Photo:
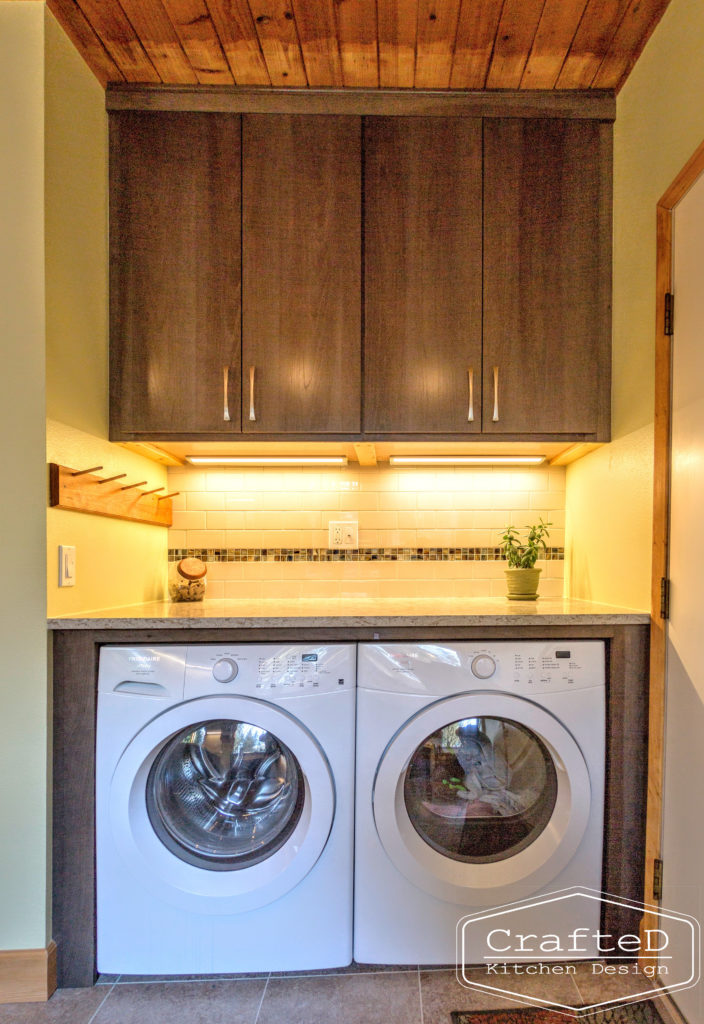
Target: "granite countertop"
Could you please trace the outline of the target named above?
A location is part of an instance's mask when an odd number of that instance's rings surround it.
[[[515,603],[504,598],[482,599],[450,598],[393,598],[349,597],[351,598],[257,599],[207,600],[191,603],[156,602],[84,612],[48,620],[48,627],[55,630],[88,629],[235,627],[246,628],[325,627],[329,626],[352,627],[514,625],[625,625],[650,623],[650,616],[647,612],[592,602],[565,599]]]

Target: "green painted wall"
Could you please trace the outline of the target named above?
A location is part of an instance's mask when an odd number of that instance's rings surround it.
[[[0,378],[0,472],[3,482],[3,499],[0,503],[0,533],[3,538],[3,592],[0,639],[3,656],[0,671],[0,903],[0,949],[45,947],[47,939],[47,661],[44,565],[46,485],[44,411],[44,173],[43,150],[44,110],[44,4],[18,0],[0,3],[0,305],[0,344],[3,350]]]
[[[655,305],[655,204],[704,137],[704,4],[699,0],[673,0],[618,97],[614,141],[613,410],[613,443],[567,468],[567,552],[568,592],[572,596],[649,609],[651,568]]]

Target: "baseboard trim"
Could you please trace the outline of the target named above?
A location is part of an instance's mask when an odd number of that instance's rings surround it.
[[[23,950],[0,950],[0,1004],[47,1001],[56,989],[57,979],[57,966],[56,945],[53,939],[46,948]]]

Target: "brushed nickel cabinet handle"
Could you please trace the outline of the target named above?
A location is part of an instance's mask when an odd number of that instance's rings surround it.
[[[256,421],[254,402],[255,367],[256,366],[250,366],[249,371],[250,402],[249,413],[249,421]]]
[[[498,366],[493,366],[493,373],[494,395],[494,405],[492,419],[493,422],[499,422],[498,399],[498,386],[499,370]]]
[[[223,388],[224,398],[223,419],[226,423],[231,421],[229,410],[228,397],[229,373],[229,366],[225,366],[223,373]]]
[[[473,368],[468,368],[468,413],[467,418],[468,422],[474,422],[473,396],[473,376],[474,378]]]

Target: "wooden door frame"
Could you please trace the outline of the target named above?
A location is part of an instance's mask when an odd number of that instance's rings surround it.
[[[704,142],[702,142],[661,197],[656,207],[656,302],[653,527],[651,603],[648,780],[644,893],[644,902],[652,906],[658,905],[653,890],[655,859],[661,859],[662,843],[665,702],[666,696],[666,621],[661,614],[661,581],[668,578],[671,451],[671,422],[672,354],[671,337],[665,333],[665,296],[673,291],[672,256],[673,232],[673,215],[675,208],[704,171]],[[655,913],[646,911],[640,930],[656,927]]]

